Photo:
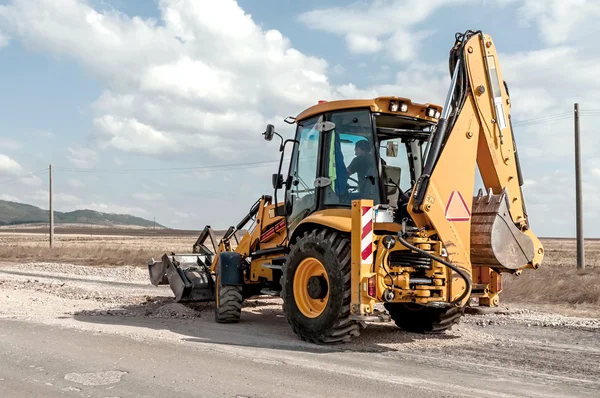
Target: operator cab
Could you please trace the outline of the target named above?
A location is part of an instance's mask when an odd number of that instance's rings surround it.
[[[336,208],[349,209],[353,200],[370,199],[375,205],[385,204],[397,209],[397,221],[407,214],[405,209],[408,199],[406,192],[410,191],[420,175],[423,165],[423,157],[432,129],[436,125],[441,107],[429,104],[416,104],[405,98],[389,97],[381,97],[371,100],[351,100],[323,102],[306,110],[295,118],[296,132],[294,142],[287,180],[284,184],[281,174],[274,175],[273,183],[276,190],[286,184],[283,212],[288,218],[288,224],[291,229],[300,221],[315,211]],[[265,139],[270,139],[273,134],[271,125],[265,134]],[[283,158],[285,145],[282,141],[281,149]]]

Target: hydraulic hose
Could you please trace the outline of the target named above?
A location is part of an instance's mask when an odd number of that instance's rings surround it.
[[[465,272],[455,265],[445,260],[435,256],[410,244],[399,233],[398,235],[399,242],[407,248],[415,251],[427,257],[444,265],[459,274],[466,284],[466,288],[459,298],[449,303],[457,305],[470,293],[472,287],[472,283],[469,277]]]

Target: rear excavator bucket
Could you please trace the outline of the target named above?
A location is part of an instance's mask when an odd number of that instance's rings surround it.
[[[473,266],[486,266],[501,271],[515,271],[526,266],[534,258],[534,247],[532,239],[520,231],[511,218],[507,193],[504,189],[498,196],[490,192],[486,195],[480,190],[478,195],[474,197],[472,209],[471,232],[471,262]]]
[[[152,259],[148,262],[148,266],[151,283],[155,286],[169,284],[175,296],[176,302],[186,302],[209,301],[214,300],[214,281],[210,272],[210,263],[205,255],[196,253],[192,254],[176,254],[172,253],[171,255],[164,254],[161,261],[157,262]]]

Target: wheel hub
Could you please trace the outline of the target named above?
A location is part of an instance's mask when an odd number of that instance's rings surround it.
[[[307,286],[308,294],[311,299],[322,299],[326,297],[328,290],[327,282],[324,276],[320,275],[321,276],[314,276],[310,277]]]
[[[309,318],[315,318],[321,315],[324,311],[328,303],[329,293],[328,285],[329,281],[325,268],[319,260],[313,257],[308,257],[301,261],[297,268],[294,276],[293,285],[294,298],[299,311],[305,316]]]

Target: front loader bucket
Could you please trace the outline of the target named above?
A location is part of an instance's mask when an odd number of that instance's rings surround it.
[[[151,283],[155,286],[169,284],[177,302],[214,301],[214,282],[204,255],[196,254],[163,254],[162,261],[157,262],[153,259],[149,261],[148,266]]]
[[[505,189],[500,195],[491,194],[485,195],[480,191],[478,196],[474,197],[472,210],[471,231],[471,262],[473,266],[485,266],[502,271],[514,271],[525,267],[534,258],[534,245],[530,237],[522,233],[513,222],[509,210],[509,202]]]
[[[155,286],[164,285],[169,284],[168,279],[166,273],[166,265],[162,261],[156,262],[153,257],[148,263],[148,269],[151,283]]]

